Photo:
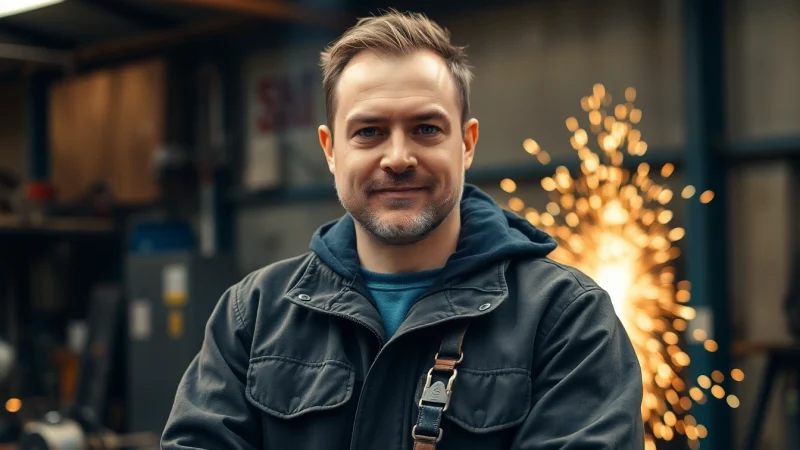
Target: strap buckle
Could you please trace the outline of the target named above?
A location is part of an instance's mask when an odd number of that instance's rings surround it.
[[[440,360],[438,351],[435,356],[436,364],[428,372],[424,389],[418,405],[422,407],[424,402],[442,406],[443,412],[448,410],[452,393],[452,389],[454,382],[457,377],[458,372],[455,367],[463,360],[463,353],[460,354],[458,360]],[[452,367],[452,374],[449,379],[446,386],[440,380],[432,384],[432,377],[434,370],[445,371],[441,369],[437,369],[437,366],[447,366]]]

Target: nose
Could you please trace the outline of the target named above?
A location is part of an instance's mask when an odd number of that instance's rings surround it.
[[[414,153],[412,143],[407,141],[402,133],[398,132],[392,135],[389,141],[381,161],[381,169],[398,173],[402,173],[417,166],[417,159]]]

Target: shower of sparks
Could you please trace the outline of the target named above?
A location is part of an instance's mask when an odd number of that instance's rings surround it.
[[[671,262],[680,256],[680,249],[672,244],[685,236],[684,228],[670,226],[674,214],[669,206],[678,193],[655,181],[655,175],[668,180],[675,168],[669,162],[658,169],[643,162],[633,171],[625,170],[621,165],[625,156],[643,156],[649,148],[637,126],[642,118],[642,111],[634,105],[636,94],[635,88],[625,89],[623,102],[610,109],[613,100],[602,84],[595,84],[590,95],[581,98],[581,106],[588,115],[588,132],[574,116],[566,119],[566,127],[572,134],[570,142],[580,158],[580,173],[574,179],[566,167],[558,166],[553,175],[542,180],[541,185],[550,195],[550,201],[542,211],[527,207],[520,197],[510,197],[507,206],[555,238],[560,246],[551,255],[554,260],[570,265],[586,273],[608,292],[614,307],[632,341],[643,372],[644,397],[640,410],[647,429],[646,450],[656,450],[655,440],[671,441],[678,435],[685,435],[692,449],[700,448],[700,440],[707,436],[708,430],[690,414],[693,404],[704,404],[710,396],[725,400],[733,408],[740,406],[736,395],[727,395],[721,384],[726,377],[719,371],[697,377],[696,383],[680,376],[692,361],[684,349],[682,333],[695,315],[695,310],[687,304],[691,298],[689,281],[675,281],[676,271]],[[522,147],[543,164],[550,163],[550,156],[532,139],[525,139]],[[692,335],[709,352],[717,351],[717,344],[698,328]],[[518,187],[512,179],[504,179],[499,187],[512,195]],[[685,186],[679,193],[682,198],[690,199],[698,192],[694,186]],[[713,191],[704,191],[698,198],[703,203],[709,203],[714,197]],[[740,381],[745,377],[741,370],[735,368],[730,375],[731,380]]]

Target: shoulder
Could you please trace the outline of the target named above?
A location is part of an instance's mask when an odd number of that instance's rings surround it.
[[[513,284],[520,301],[532,306],[541,314],[541,320],[539,328],[540,333],[547,334],[568,308],[580,308],[583,314],[592,314],[601,311],[606,315],[613,316],[614,309],[607,292],[585,273],[573,267],[560,263],[548,258],[537,258],[537,259],[518,261],[510,275],[513,279]]]
[[[246,294],[252,292],[268,291],[271,292],[281,291],[286,292],[297,282],[313,259],[313,252],[309,252],[287,259],[281,260],[268,265],[254,271],[244,277],[237,283],[236,288],[240,294]]]
[[[549,258],[537,258],[537,259],[517,261],[514,273],[518,281],[528,285],[535,284],[538,290],[543,290],[555,295],[560,298],[574,298],[591,291],[602,291],[601,287],[593,279],[583,272],[573,267],[555,261]]]

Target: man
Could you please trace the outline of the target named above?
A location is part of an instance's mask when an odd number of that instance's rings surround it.
[[[389,14],[362,20],[328,48],[320,58],[327,103],[327,126],[319,127],[319,140],[347,215],[320,228],[312,239],[310,253],[271,265],[252,274],[225,293],[208,323],[205,343],[181,383],[162,441],[162,449],[424,450],[643,449],[644,443],[641,415],[642,381],[637,357],[606,293],[585,275],[545,258],[555,247],[554,240],[515,215],[503,211],[486,195],[463,180],[472,162],[479,134],[478,120],[469,118],[469,74],[464,49],[451,45],[447,32],[421,15]]]

